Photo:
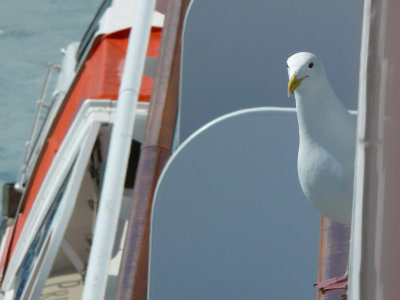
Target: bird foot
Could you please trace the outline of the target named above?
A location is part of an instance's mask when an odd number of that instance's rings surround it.
[[[348,276],[347,272],[342,276],[333,278],[314,284],[314,288],[315,287],[320,290],[323,294],[330,291],[335,290],[343,289],[345,290],[347,289],[348,281]]]

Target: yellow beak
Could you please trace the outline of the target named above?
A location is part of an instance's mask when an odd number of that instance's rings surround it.
[[[304,79],[307,76],[297,79],[296,74],[293,74],[289,81],[288,86],[288,97],[289,97],[293,94],[297,87],[299,87],[301,83]]]

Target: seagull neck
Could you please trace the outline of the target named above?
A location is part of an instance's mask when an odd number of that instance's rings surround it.
[[[334,130],[335,124],[332,117],[334,115],[338,112],[342,112],[346,110],[337,97],[330,85],[320,88],[320,89],[309,94],[305,93],[296,93],[296,105],[299,127],[299,134],[301,140],[306,138],[313,139],[317,137],[323,137],[323,132],[327,132],[326,129],[330,131]]]

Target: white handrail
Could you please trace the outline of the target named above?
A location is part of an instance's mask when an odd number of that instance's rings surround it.
[[[26,142],[26,149],[21,170],[18,179],[17,183],[15,184],[15,188],[20,191],[24,191],[24,183],[27,169],[29,166],[29,161],[36,143],[38,135],[37,131],[39,127],[40,119],[42,111],[44,108],[48,109],[51,105],[55,97],[51,99],[50,103],[45,103],[46,98],[48,89],[52,75],[54,70],[60,70],[60,66],[54,64],[50,64],[42,88],[40,97],[37,103],[37,109],[36,113],[32,127],[30,136],[29,141]]]
[[[146,55],[155,5],[155,0],[138,0],[134,16],[134,20],[129,39],[126,61],[120,88],[115,121],[112,132],[103,186],[100,198],[99,208],[89,260],[82,300],[100,300],[104,298],[112,249],[113,247],[123,194],[123,190],[133,131],[136,108]]]

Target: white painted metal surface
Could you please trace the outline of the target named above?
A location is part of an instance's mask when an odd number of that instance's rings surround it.
[[[59,187],[70,167],[76,154],[79,150],[86,131],[95,123],[113,123],[115,113],[116,101],[106,100],[86,100],[74,120],[54,159],[52,164],[33,205],[21,234],[17,247],[18,251],[14,253],[3,282],[2,289],[6,291],[13,287],[15,275],[29,248],[37,233],[38,229],[54,199]],[[144,135],[144,129],[148,112],[148,103],[140,102],[137,107],[136,120],[133,136],[136,140],[142,142]]]
[[[106,168],[95,229],[91,253],[90,255],[82,300],[98,300],[104,298],[112,249],[114,242],[123,193],[123,188],[133,131],[136,108],[144,66],[155,5],[155,0],[139,0],[133,18],[133,23],[128,45],[127,56],[120,88],[115,122],[112,133]]]
[[[65,254],[74,266],[77,272],[81,274],[84,272],[85,268],[85,264],[84,262],[79,256],[76,252],[73,247],[64,237],[60,244],[61,248]]]
[[[29,280],[31,289],[27,288],[21,299],[39,299],[43,288],[47,279],[58,251],[62,242],[66,230],[70,220],[81,185],[82,180],[96,139],[100,128],[100,122],[94,122],[87,130],[84,138],[80,144],[81,146],[70,176],[68,184],[56,213],[48,235],[48,247],[43,247],[41,252],[38,256],[37,260],[43,262],[36,265],[35,270],[31,272]]]
[[[15,249],[19,249],[14,254],[9,265],[1,288],[6,291],[12,288],[15,276],[40,226],[52,203],[57,192],[73,162],[75,157],[81,146],[82,141],[88,129],[92,126],[93,122],[100,122],[111,123],[113,119],[115,101],[97,100],[86,100],[75,119],[61,145],[45,178],[30,212]]]
[[[107,10],[103,16],[100,21],[100,26],[98,31],[95,35],[105,34],[118,31],[123,29],[130,28],[134,25],[134,21],[131,16],[139,8],[138,4],[141,0],[114,0],[113,3]],[[162,27],[164,22],[164,15],[158,12],[154,11],[153,16],[149,17],[152,21],[152,26]]]
[[[399,220],[400,204],[399,200],[400,188],[398,181],[400,177],[400,162],[399,158],[400,148],[399,136],[400,128],[400,104],[398,96],[400,92],[400,63],[399,54],[400,44],[397,33],[394,29],[400,25],[398,15],[400,8],[400,2],[396,0],[366,1],[362,56],[362,68],[360,74],[360,96],[359,103],[361,115],[358,129],[359,139],[357,163],[355,199],[354,231],[352,245],[352,258],[350,268],[350,300],[382,300],[399,298],[398,281],[400,277],[400,251]]]
[[[362,229],[363,227],[362,218],[364,190],[363,187],[365,167],[365,148],[368,145],[365,143],[366,129],[366,108],[365,104],[366,96],[368,48],[369,40],[370,16],[370,0],[365,0],[364,5],[364,11],[362,35],[362,41],[360,57],[359,89],[358,112],[357,135],[356,154],[355,163],[353,200],[352,221],[352,227],[349,258],[349,300],[360,300],[361,253],[362,245]]]

